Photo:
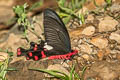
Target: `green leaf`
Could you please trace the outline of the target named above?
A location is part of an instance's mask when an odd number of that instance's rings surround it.
[[[71,16],[68,14],[64,13],[60,12],[62,13],[59,13],[59,15],[61,18],[64,17]]]
[[[74,73],[74,78],[78,80],[81,80],[79,76],[75,71]]]
[[[13,56],[13,52],[8,52],[8,54],[10,57]]]
[[[54,70],[50,70],[56,73],[58,73],[62,74],[67,78],[65,79],[69,79],[69,76],[63,72],[58,71]]]
[[[106,0],[107,4],[110,5],[112,4],[112,0]]]
[[[71,9],[63,7],[60,5],[58,6],[67,13],[70,14],[74,14],[74,13]]]
[[[73,73],[75,69],[75,65],[74,64],[70,72],[70,80],[73,80]]]
[[[75,2],[76,1],[72,0],[72,10],[75,10]]]
[[[84,14],[80,13],[82,14],[79,14],[79,17],[83,25],[85,22]]]
[[[22,19],[20,17],[17,21],[19,25],[22,23]]]
[[[85,67],[83,67],[82,71],[82,75],[81,80],[85,79],[84,78],[84,74],[86,69],[87,69],[86,65]]]
[[[64,80],[66,80],[66,77],[61,75],[57,73],[55,73],[59,71],[54,72],[53,70],[49,70],[39,69],[34,69],[30,68],[29,70],[33,70],[43,72],[47,73],[57,78]],[[61,73],[60,71],[59,73]]]
[[[40,1],[33,4],[32,7],[28,10],[30,11],[34,9],[35,8],[37,8],[43,5],[43,0],[40,0]]]
[[[97,1],[93,0],[94,5],[97,7],[99,7],[96,2]]]
[[[26,9],[28,6],[28,4],[26,3],[21,7],[24,9]]]
[[[64,24],[67,24],[70,20],[72,17],[73,16],[68,16],[64,18],[63,19]]]
[[[8,69],[4,69],[7,71],[19,71],[15,68],[6,68]]]
[[[20,17],[23,12],[24,14],[24,7],[20,6],[15,6],[17,7],[13,7],[14,12]]]
[[[10,59],[6,59],[0,67],[0,78],[5,79],[5,74],[6,76],[7,71],[4,70],[7,69],[8,65],[8,60]]]
[[[3,62],[0,62],[0,68],[3,64]]]
[[[61,6],[64,7],[65,5],[65,1],[67,0],[61,0],[57,3]]]
[[[75,0],[75,6],[77,9],[79,5],[80,5],[78,0]]]

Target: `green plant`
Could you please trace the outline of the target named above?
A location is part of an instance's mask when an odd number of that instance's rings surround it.
[[[6,77],[5,76],[7,72],[6,69],[8,68],[9,58],[5,59],[4,61],[0,61],[0,80],[6,80]],[[3,50],[1,48],[0,51],[1,53],[1,49],[3,53]],[[5,50],[4,52],[6,52]],[[1,54],[0,56],[2,56]],[[3,55],[3,57],[4,57],[4,56]]]
[[[73,75],[72,75],[74,70],[74,66],[71,70],[70,75],[68,75],[62,72],[54,70],[50,70],[40,69],[34,69],[30,68],[29,70],[34,70],[47,73],[59,79],[64,80],[73,80]]]
[[[75,65],[73,65],[72,70],[71,68],[70,74],[66,74],[62,72],[54,70],[38,69],[30,68],[29,69],[29,70],[33,70],[42,72],[47,73],[59,79],[64,80],[83,80],[84,73],[86,69],[86,67],[84,67],[82,73],[82,77],[80,79],[79,75],[75,72]]]
[[[84,80],[83,77],[84,79],[84,75],[85,71],[87,68],[85,65],[82,70],[81,79],[79,80]]]
[[[28,70],[33,70],[42,72],[47,73],[59,79],[64,80],[69,80],[69,76],[62,72],[54,70],[50,70],[40,69],[30,69]],[[58,73],[59,73],[59,74],[58,75]]]
[[[13,56],[13,52],[9,52],[8,49],[4,50],[3,51],[0,47],[0,52],[3,52],[8,53],[9,57],[3,61],[0,61],[0,80],[6,80],[6,77],[5,76],[7,72],[9,62],[11,61],[11,57]],[[1,54],[0,56],[2,56]],[[3,55],[3,57],[4,57],[4,56]]]
[[[26,38],[27,30],[27,26],[30,26],[30,24],[27,18],[27,13],[26,8],[29,6],[25,3],[24,5],[20,6],[19,5],[15,7],[13,7],[13,10],[16,14],[18,18],[17,20],[18,24],[24,26],[25,32],[24,31],[24,35]]]
[[[11,58],[13,56],[13,52],[9,52],[8,49],[4,50],[3,51],[0,47],[0,52],[4,52],[7,53]]]
[[[5,76],[7,72],[6,69],[8,68],[9,58],[4,61],[1,61],[0,64],[0,80],[6,80],[6,77]]]
[[[39,0],[39,1],[35,3],[30,7],[28,11],[32,11],[34,9],[39,7],[43,5],[43,0]]]
[[[93,0],[94,5],[97,7],[99,7],[96,2],[97,1]]]
[[[112,2],[112,0],[105,0],[107,4],[104,6],[104,10],[106,11],[108,7],[109,8],[111,6]]]
[[[0,61],[0,80],[7,80],[5,74],[6,76],[7,71],[13,71],[14,70],[15,71],[17,69],[13,68],[9,68],[8,65],[10,61],[11,58],[8,58],[3,61]]]
[[[28,38],[27,37],[27,32],[28,30],[34,34],[39,38],[42,38],[35,32],[34,31],[34,24],[31,23],[35,21],[35,20],[34,16],[31,22],[30,22],[27,17],[27,13],[32,10],[32,9],[37,8],[37,7],[42,5],[42,1],[40,0],[40,1],[32,5],[32,7],[27,10],[26,8],[28,7],[27,3],[24,3],[26,4],[19,6],[21,5],[19,5],[15,7],[13,7],[13,11],[15,12],[17,16],[17,20],[18,24],[23,26],[24,28],[24,34],[23,35],[25,39],[29,42],[30,42]],[[40,27],[41,27],[41,26],[40,25]],[[28,27],[29,27],[29,28],[28,29]]]
[[[85,13],[79,13],[79,10],[82,9],[83,5],[86,1],[87,0],[70,0],[72,1],[67,3],[69,4],[66,4],[66,0],[59,0],[58,3],[58,5],[60,10],[59,14],[63,19],[63,21],[65,24],[69,22],[69,20],[73,18],[78,18],[76,19],[81,20],[81,21],[84,25],[84,18],[83,20],[84,16],[83,14]]]
[[[106,0],[107,5],[111,5],[112,4],[112,0]]]

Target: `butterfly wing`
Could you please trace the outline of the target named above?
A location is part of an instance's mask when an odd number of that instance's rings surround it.
[[[71,56],[76,54],[77,53],[76,51],[72,51],[71,49],[70,38],[67,30],[64,24],[58,15],[54,11],[50,9],[46,9],[44,12],[44,28],[45,42],[44,43],[44,41],[39,44],[37,44],[33,42],[30,43],[31,47],[30,45],[30,49],[26,50],[27,49],[18,48],[17,53],[18,56],[27,56],[25,57],[29,60],[30,59],[38,60],[42,58],[48,57],[48,59],[70,59]],[[45,47],[45,43],[46,41],[47,43],[47,45],[52,47],[49,51],[48,47],[47,49],[43,48]],[[27,54],[24,54],[25,53]]]
[[[52,49],[51,51],[53,55],[54,53],[57,54],[64,54],[70,52],[71,52],[71,47],[70,38],[67,30],[64,24],[60,18],[57,14],[57,13],[50,9],[46,9],[44,12],[44,21],[43,25],[44,23],[44,28],[45,40],[47,43],[49,45],[53,47],[53,51]]]

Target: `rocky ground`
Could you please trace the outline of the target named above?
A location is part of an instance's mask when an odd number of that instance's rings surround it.
[[[113,2],[112,6],[107,9],[105,12],[103,8],[101,8],[95,11],[99,13],[91,12],[85,16],[85,24],[80,24],[80,21],[76,20],[77,19],[72,20],[66,25],[70,35],[72,48],[78,50],[79,52],[72,60],[68,60],[64,62],[63,60],[53,60],[35,61],[31,60],[27,61],[24,57],[19,57],[21,58],[16,57],[16,52],[17,48],[21,46],[28,47],[29,43],[24,39],[20,38],[22,37],[22,32],[18,30],[18,26],[17,24],[13,26],[9,29],[1,29],[0,34],[0,48],[4,50],[7,49],[10,51],[14,52],[14,56],[11,58],[13,59],[9,65],[9,67],[14,67],[18,69],[18,71],[8,71],[7,76],[8,80],[54,80],[49,78],[49,76],[42,73],[40,72],[27,70],[32,67],[32,68],[49,69],[47,70],[53,69],[58,70],[64,72],[68,74],[70,73],[70,69],[75,63],[75,71],[81,76],[83,68],[83,67],[87,67],[86,68],[84,75],[84,80],[120,80],[120,0],[115,0],[117,1]],[[39,16],[35,16],[37,21],[38,22],[34,23],[36,33],[42,36],[43,31],[42,30],[38,24],[42,26],[43,16],[42,14],[37,15]],[[28,37],[30,41],[36,41],[37,43],[38,39],[32,32],[28,32]],[[84,6],[84,10],[93,10],[94,8],[93,4],[89,4],[91,5]],[[0,60],[4,59],[5,57],[6,59],[8,55],[6,53],[0,52],[0,54],[5,55]],[[104,0],[100,2],[99,1],[101,0],[98,0],[98,4],[104,4]],[[1,26],[3,26],[3,24],[0,25]]]

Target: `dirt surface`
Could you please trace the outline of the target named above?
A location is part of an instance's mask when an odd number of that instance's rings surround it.
[[[35,61],[31,60],[27,61],[24,57],[16,57],[16,51],[18,47],[23,46],[27,49],[29,47],[29,43],[24,39],[22,39],[22,36],[23,32],[19,30],[19,28],[17,24],[13,25],[10,29],[5,29],[1,28],[6,25],[1,24],[0,30],[0,48],[4,50],[8,49],[8,50],[13,52],[14,54],[12,58],[13,59],[9,65],[9,67],[14,67],[19,71],[9,71],[7,74],[7,79],[10,80],[55,80],[49,78],[44,74],[40,72],[28,70],[30,68],[51,69],[50,66],[57,70],[65,71],[65,73],[69,73],[71,68],[73,64],[76,64],[75,69],[76,72],[81,76],[83,68],[83,67],[87,67],[86,68],[84,75],[84,80],[120,80],[120,18],[115,18],[120,15],[120,0],[117,0],[113,1],[113,3],[105,12],[103,8],[102,9],[101,7],[103,7],[105,2],[104,0],[96,0],[98,5],[101,6],[100,8],[99,10],[95,8],[94,4],[92,3],[86,3],[86,4],[83,9],[88,11],[95,10],[99,13],[97,13],[91,12],[85,16],[85,24],[81,24],[79,23],[81,22],[76,19],[72,20],[67,24],[66,25],[70,35],[71,41],[72,49],[75,49],[79,51],[78,55],[74,56],[73,60],[68,60],[64,62],[64,60],[53,60]],[[38,24],[42,25],[43,20],[43,16],[44,15],[40,14],[36,16],[35,15],[37,23],[34,23],[36,33],[43,37],[42,35],[43,31]],[[28,37],[30,41],[38,42],[38,37],[32,33],[28,31]],[[5,23],[7,20],[7,18],[10,18],[15,15],[12,12],[9,17],[0,15],[0,19],[2,17],[0,20],[0,23]],[[60,67],[56,68],[57,64],[61,65],[61,69]],[[3,54],[5,58],[9,55]],[[8,5],[5,6],[10,6],[14,4]],[[11,12],[11,9],[7,10]],[[7,7],[5,10],[8,9]],[[6,15],[8,15],[7,12]],[[3,3],[4,5],[4,0]]]

